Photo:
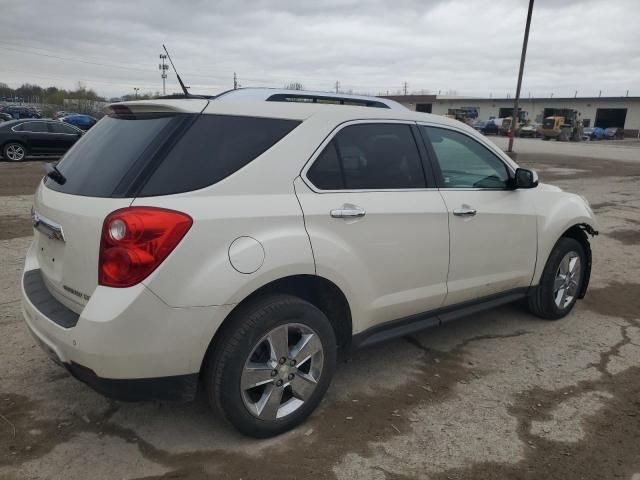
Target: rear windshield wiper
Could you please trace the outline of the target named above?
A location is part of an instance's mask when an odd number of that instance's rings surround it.
[[[56,163],[46,163],[45,166],[47,176],[62,186],[66,182],[66,178],[57,168]]]

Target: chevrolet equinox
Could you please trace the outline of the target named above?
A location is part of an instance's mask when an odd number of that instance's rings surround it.
[[[33,211],[34,239],[26,257],[22,285],[24,321],[45,351],[74,376],[102,393],[122,400],[192,398],[200,385],[214,410],[247,436],[268,437],[289,430],[303,421],[318,406],[334,374],[337,353],[403,335],[508,302],[524,300],[533,314],[546,319],[563,318],[586,293],[592,265],[588,234],[597,234],[593,213],[584,198],[538,182],[534,171],[521,168],[473,128],[445,117],[409,111],[397,103],[379,98],[267,89],[240,89],[209,98],[191,96],[112,104],[103,119],[82,137],[47,175],[36,190]]]

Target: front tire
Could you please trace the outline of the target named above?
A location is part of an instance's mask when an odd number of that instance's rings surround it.
[[[567,237],[562,237],[557,242],[549,257],[538,286],[529,298],[528,305],[530,311],[539,317],[550,320],[556,320],[564,317],[571,311],[575,304],[585,279],[586,255],[583,247],[577,240]]]
[[[310,303],[291,295],[271,295],[259,298],[239,307],[210,349],[203,373],[206,392],[211,406],[243,434],[259,438],[271,437],[292,429],[306,419],[315,409],[326,392],[334,372],[336,359],[336,341],[333,329],[324,313]]]
[[[26,147],[22,144],[17,142],[10,142],[4,146],[3,151],[3,158],[8,161],[17,162],[22,161],[26,157],[27,153]]]

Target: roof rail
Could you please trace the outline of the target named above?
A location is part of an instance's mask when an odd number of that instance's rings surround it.
[[[323,104],[334,104],[356,106],[361,106],[379,108],[390,108],[389,106],[382,102],[374,100],[354,98],[352,97],[330,96],[326,95],[317,95],[306,93],[302,94],[292,93],[280,93],[269,96],[265,101],[280,102],[318,103]]]

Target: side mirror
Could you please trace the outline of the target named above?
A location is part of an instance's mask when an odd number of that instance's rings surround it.
[[[534,188],[538,186],[538,176],[535,171],[521,168],[518,168],[515,173],[515,188],[527,189]]]

